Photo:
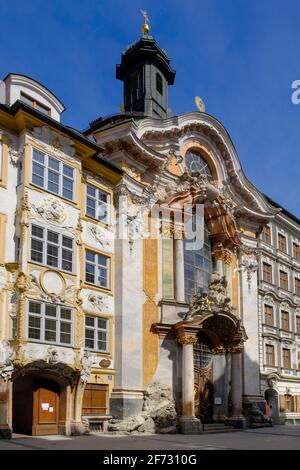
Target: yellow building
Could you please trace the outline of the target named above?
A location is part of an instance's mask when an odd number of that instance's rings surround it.
[[[64,109],[62,103],[44,86],[25,76],[10,74],[1,82],[0,127],[0,155],[1,173],[0,188],[1,208],[0,221],[1,239],[0,262],[1,281],[0,340],[0,433],[9,437],[11,430],[32,434],[81,433],[85,430],[82,419],[86,415],[107,414],[109,393],[114,381],[114,257],[113,238],[114,214],[112,202],[112,190],[122,176],[122,171],[102,158],[102,149],[78,132],[60,123],[60,116]]]

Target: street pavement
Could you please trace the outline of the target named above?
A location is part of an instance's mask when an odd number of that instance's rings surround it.
[[[286,425],[288,426],[276,426],[271,428],[251,429],[244,431],[211,434],[195,435],[154,435],[132,436],[110,436],[98,434],[92,434],[88,436],[76,436],[72,437],[58,436],[49,436],[37,437],[14,434],[12,440],[0,440],[0,450],[101,450],[195,450],[300,450],[300,426]]]

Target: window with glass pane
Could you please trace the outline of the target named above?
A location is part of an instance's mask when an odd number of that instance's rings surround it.
[[[275,359],[274,346],[270,345],[266,345],[266,365],[270,366],[274,366],[275,364]]]
[[[85,347],[89,349],[94,349],[92,350],[107,352],[108,350],[108,320],[102,318],[86,316],[85,321]]]
[[[42,339],[41,338],[41,304],[40,304],[36,302],[29,302],[29,308],[28,329],[28,335],[29,339],[38,340]]]
[[[293,257],[298,261],[300,261],[300,248],[299,244],[295,243],[293,243]]]
[[[280,287],[283,289],[288,290],[288,276],[287,272],[280,270],[279,274],[280,282]]]
[[[265,282],[272,283],[272,266],[270,264],[263,262],[263,279]]]
[[[46,189],[50,192],[63,197],[69,200],[74,200],[74,168],[56,158],[48,155],[33,148],[32,153],[32,183]]]
[[[291,353],[289,349],[287,349],[283,348],[282,350],[283,368],[290,369],[291,367]]]
[[[201,368],[205,367],[209,365],[212,359],[212,355],[211,348],[209,340],[206,336],[202,335],[198,338],[197,344],[196,342],[193,347],[194,361],[194,365],[197,367]]]
[[[194,150],[190,150],[185,154],[185,159],[186,165],[190,173],[197,172],[198,172],[202,175],[207,177],[212,180],[212,174],[210,169],[206,162],[202,156],[199,151]]]
[[[296,331],[299,335],[300,333],[300,316],[296,316]]]
[[[295,294],[298,296],[300,296],[300,278],[295,278]]]
[[[203,246],[199,249],[194,249],[193,246],[189,240],[184,240],[184,265],[185,287],[185,296],[187,303],[193,294],[206,292],[209,284],[212,270],[211,255],[211,248],[209,238],[209,232],[203,218],[198,217],[196,222],[197,224],[197,229],[203,236]]]
[[[37,262],[49,266],[58,268],[69,272],[73,272],[73,239],[69,237],[48,229],[35,225],[31,225],[31,261]]]
[[[34,340],[42,341],[57,344],[68,345],[72,345],[72,310],[68,308],[57,305],[48,304],[30,301],[29,303],[28,322],[28,338]]]
[[[87,215],[88,215],[106,224],[110,223],[109,222],[110,212],[110,195],[103,191],[90,185],[87,185],[87,190],[86,209]]]
[[[286,331],[290,331],[289,316],[289,312],[285,311],[281,311],[281,328]]]
[[[94,284],[105,288],[109,288],[110,268],[110,262],[109,257],[86,250],[86,272],[85,276],[86,278],[86,282]]]
[[[280,251],[285,252],[287,251],[286,241],[286,237],[283,235],[279,233],[278,236],[278,247]]]
[[[265,243],[271,244],[271,227],[267,225],[263,227],[262,238]]]
[[[265,323],[270,326],[274,326],[274,320],[273,307],[268,305],[265,305]]]

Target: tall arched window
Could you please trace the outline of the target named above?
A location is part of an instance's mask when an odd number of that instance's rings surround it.
[[[190,239],[184,239],[184,267],[185,289],[185,296],[186,302],[189,302],[191,296],[197,293],[202,293],[207,291],[208,286],[210,279],[212,270],[211,247],[209,237],[209,232],[203,214],[202,216],[194,210],[192,219],[188,223],[193,226],[193,232],[196,233],[200,243],[193,244]]]

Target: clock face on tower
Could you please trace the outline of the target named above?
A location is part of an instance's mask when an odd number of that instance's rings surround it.
[[[190,150],[186,153],[185,158],[185,160],[187,168],[190,174],[191,173],[198,172],[202,175],[211,178],[212,176],[211,172],[206,162],[203,158],[200,153],[194,150]]]

